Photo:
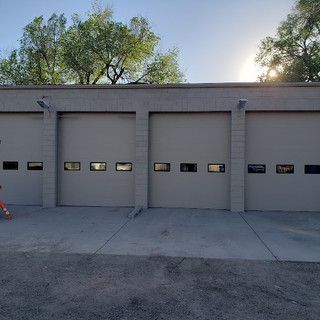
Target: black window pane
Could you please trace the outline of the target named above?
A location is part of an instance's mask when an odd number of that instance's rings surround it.
[[[90,171],[106,171],[106,163],[104,162],[91,162],[90,165]]]
[[[64,165],[64,170],[67,171],[79,171],[80,169],[80,162],[65,162]]]
[[[293,174],[294,172],[294,165],[288,164],[283,164],[279,165],[276,165],[276,172],[279,174]]]
[[[43,163],[41,162],[28,162],[27,165],[27,169],[30,170],[43,170]]]
[[[116,171],[132,171],[132,163],[122,162],[117,162],[116,165]]]
[[[305,165],[305,174],[320,174],[320,165]]]
[[[248,173],[253,173],[262,174],[266,173],[266,165],[262,164],[249,164],[248,167]]]
[[[225,171],[225,164],[208,164],[208,172],[220,173],[224,173]]]
[[[3,170],[18,170],[18,162],[16,161],[3,161]]]
[[[180,166],[180,172],[197,172],[197,164],[195,163],[181,163]]]
[[[170,163],[154,163],[154,171],[169,172],[170,172]]]

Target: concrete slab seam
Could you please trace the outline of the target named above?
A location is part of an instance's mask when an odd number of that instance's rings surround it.
[[[131,219],[136,217],[142,212],[143,208],[141,207],[136,207],[138,208],[134,208],[128,215],[128,219],[129,218]]]
[[[274,258],[276,261],[280,261],[277,256],[275,256],[269,247],[265,242],[255,230],[249,223],[241,213],[242,212],[238,212],[238,213],[240,216],[249,227],[254,233],[260,241],[265,247]]]
[[[116,237],[121,230],[133,219],[129,218],[128,218],[126,222],[119,227],[117,231],[112,234],[103,245],[98,248],[97,250],[92,253],[91,257],[91,259],[93,255],[94,256],[103,248],[115,237]]]
[[[187,258],[188,257],[184,257],[182,258],[175,264],[171,266],[168,267],[172,270],[178,268]]]

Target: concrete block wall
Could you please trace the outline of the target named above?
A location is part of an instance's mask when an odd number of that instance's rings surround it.
[[[0,87],[0,112],[37,112],[41,111],[36,102],[44,96],[49,97],[53,112],[44,111],[43,156],[44,165],[43,180],[43,207],[54,207],[57,203],[57,192],[58,188],[57,173],[58,143],[58,114],[64,112],[135,112],[136,118],[135,207],[148,207],[149,117],[150,113],[155,112],[231,112],[231,146],[230,205],[231,211],[244,211],[245,146],[245,124],[246,112],[255,111],[320,111],[320,83],[305,83],[275,84],[239,83],[237,84],[198,84],[166,85],[162,86],[152,85],[87,86],[28,86]],[[238,109],[239,98],[247,98],[248,102],[245,109]]]
[[[57,111],[48,111],[46,110],[43,117],[44,121],[43,144],[43,161],[44,165],[43,178],[43,207],[51,208],[56,206],[57,200],[57,159],[58,153],[57,144],[58,134],[57,115]]]
[[[149,113],[146,111],[136,111],[136,150],[135,173],[135,204],[136,208],[142,207],[143,208],[148,208],[148,184],[149,146]]]
[[[234,212],[240,212],[244,211],[244,190],[245,168],[245,108],[241,109],[236,109],[232,111],[231,116],[231,159],[230,192],[230,210]]]

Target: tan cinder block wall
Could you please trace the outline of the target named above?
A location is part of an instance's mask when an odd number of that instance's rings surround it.
[[[154,112],[231,112],[232,116],[231,135],[231,180],[230,207],[232,211],[244,211],[245,120],[246,111],[320,111],[320,84],[314,83],[270,84],[245,83],[229,84],[197,84],[165,85],[161,86],[153,85],[86,86],[28,86],[0,87],[0,112],[38,112],[43,110],[35,102],[45,95],[50,101],[52,110],[50,114],[44,113],[43,157],[45,167],[43,181],[43,206],[48,207],[56,206],[57,190],[57,137],[58,133],[57,116],[60,112],[136,112],[136,151],[135,206],[140,207],[148,207],[148,168],[149,146],[149,113]],[[245,110],[237,110],[239,98],[249,99]]]
[[[135,206],[137,207],[148,208],[148,170],[149,148],[149,115],[148,111],[142,110],[143,111],[138,110],[136,113],[136,157],[135,166],[136,170],[135,185]]]
[[[43,206],[48,208],[56,206],[57,198],[57,159],[58,155],[57,144],[58,135],[57,118],[57,111],[44,111],[44,129],[42,141],[43,143],[43,161],[44,165],[43,178]]]
[[[241,109],[236,109],[232,111],[231,128],[231,177],[230,186],[231,184],[230,193],[230,210],[234,212],[240,212],[244,211],[244,186],[245,164],[245,108]]]

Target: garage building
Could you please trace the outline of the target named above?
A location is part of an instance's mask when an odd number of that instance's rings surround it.
[[[163,207],[204,208],[238,211],[250,210],[301,211],[320,211],[320,85],[315,83],[264,84],[254,83],[229,84],[126,85],[108,86],[0,86],[0,198],[8,204],[54,206],[60,205],[85,206]]]

